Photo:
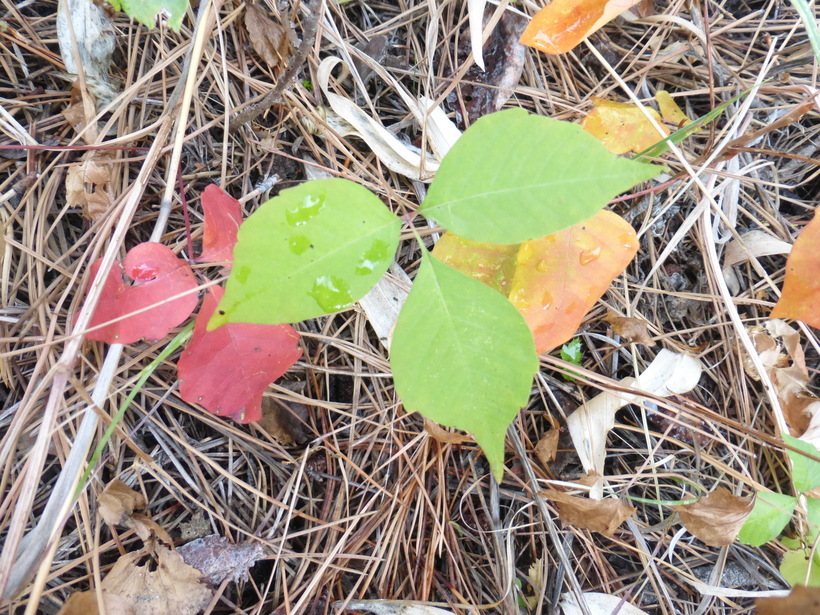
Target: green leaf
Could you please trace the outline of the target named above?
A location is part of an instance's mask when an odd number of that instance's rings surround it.
[[[168,26],[178,33],[188,5],[188,0],[108,0],[114,9],[126,12],[131,17],[153,30],[158,16],[166,18]]]
[[[414,410],[441,424],[470,432],[484,451],[495,477],[500,483],[504,468],[504,440],[507,427],[529,399],[533,376],[539,365],[532,336],[522,316],[506,298],[483,284],[449,267],[425,252],[421,267],[397,322],[392,340],[390,360],[396,389],[408,410]]]
[[[619,193],[662,172],[664,167],[635,162],[613,155],[597,140],[577,125],[531,114],[522,109],[513,109],[490,114],[480,119],[462,135],[443,160],[420,211],[457,235],[475,241],[509,244],[538,238],[573,225],[593,215]]]
[[[581,342],[580,338],[575,338],[568,343],[563,345],[561,349],[561,358],[565,361],[570,362],[577,366],[581,366],[582,357]]]
[[[797,550],[790,550],[786,552],[780,566],[780,571],[784,579],[791,585],[806,585],[812,587],[820,587],[820,563],[816,558],[811,558],[809,551],[801,549]],[[809,566],[811,563],[811,570],[809,573]]]
[[[740,542],[754,546],[759,546],[777,538],[792,517],[797,500],[795,497],[777,493],[765,492],[757,493],[753,510],[746,519],[737,537]]]
[[[209,331],[228,322],[245,322],[263,324],[281,324],[305,320],[345,309],[361,298],[375,285],[391,263],[398,245],[401,221],[387,209],[373,193],[353,182],[341,179],[322,179],[308,182],[286,190],[260,207],[239,229],[238,240],[233,252],[234,263],[225,294],[209,324]]]
[[[806,542],[809,544],[814,544],[820,531],[820,500],[815,498],[807,498],[807,531]]]
[[[787,450],[787,454],[792,463],[792,481],[797,491],[802,493],[813,489],[820,486],[820,462],[816,461],[805,455],[795,451]],[[784,441],[789,445],[812,456],[820,458],[820,452],[813,444],[793,437],[787,434],[781,434]]]

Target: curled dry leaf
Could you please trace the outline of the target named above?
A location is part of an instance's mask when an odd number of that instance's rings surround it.
[[[635,343],[642,344],[648,347],[654,347],[655,343],[648,334],[647,327],[647,322],[636,318],[620,317],[613,313],[609,313],[605,320],[611,324],[614,333],[625,338],[630,342]]]
[[[534,16],[521,38],[521,42],[549,54],[561,54],[570,50],[615,17],[641,1],[642,0],[553,0]]]
[[[130,519],[135,510],[144,510],[147,506],[147,501],[143,494],[135,491],[119,479],[115,479],[109,483],[98,497],[99,514],[108,525],[123,525]]]
[[[425,419],[424,426],[425,431],[440,443],[447,444],[459,444],[471,441],[472,438],[463,434],[451,432],[446,430],[437,423],[429,420]]]
[[[820,613],[820,587],[808,587],[796,585],[788,596],[779,597],[761,598],[756,601],[757,611],[757,615],[778,615],[797,614],[808,615],[811,613]]]
[[[761,361],[774,386],[781,404],[784,416],[792,435],[797,437],[805,434],[810,427],[817,412],[820,402],[809,394],[807,389],[809,375],[798,331],[780,319],[766,321],[765,326],[757,326],[749,330],[749,334]],[[748,375],[755,379],[760,378],[748,356],[744,366]]]
[[[771,318],[791,318],[799,320],[815,328],[820,328],[820,267],[820,254],[817,248],[820,243],[820,213],[815,212],[813,219],[802,231],[795,242],[786,264],[786,274],[782,295],[771,314]]]
[[[612,615],[616,613],[619,615],[647,615],[647,613],[625,601],[618,596],[594,592],[584,592],[583,596],[589,611],[589,615]],[[585,611],[581,609],[572,593],[568,592],[563,594],[559,603],[564,615],[584,615]]]
[[[724,261],[722,267],[722,273],[731,293],[736,296],[740,291],[740,283],[733,267],[749,260],[761,276],[767,274],[755,260],[760,257],[781,254],[789,254],[792,248],[791,244],[776,238],[763,231],[753,230],[736,239],[731,240],[727,245],[724,254]]]
[[[557,421],[551,418],[552,428],[541,437],[535,447],[535,454],[544,467],[548,467],[551,462],[555,460],[557,453],[560,434],[560,430]]]
[[[82,161],[71,164],[68,168],[65,181],[67,206],[81,208],[84,217],[90,220],[95,221],[105,214],[111,206],[114,200],[110,185],[110,165],[112,161],[111,157],[99,152],[92,152],[93,156],[86,156]]]
[[[696,386],[702,372],[702,365],[698,360],[690,356],[662,349],[648,367],[637,379],[627,378],[620,381],[621,385],[636,389],[635,394],[625,393],[604,392],[594,398],[568,416],[567,425],[584,470],[588,472],[592,471],[602,477],[606,448],[606,439],[609,432],[614,426],[615,412],[623,406],[640,399],[639,391],[644,391],[655,396],[666,397],[670,395],[687,393]],[[601,497],[601,480],[599,479],[589,496],[596,499]]]
[[[304,404],[282,400],[268,396],[263,396],[261,404],[262,415],[259,426],[282,445],[289,446],[303,443],[307,438],[305,424],[308,418],[308,409]]]
[[[245,24],[252,47],[262,60],[274,70],[281,70],[285,65],[290,54],[290,45],[287,27],[274,21],[266,12],[256,4],[247,3],[245,14]]]
[[[724,487],[719,487],[694,503],[685,505],[673,506],[680,516],[681,521],[689,532],[709,546],[728,546],[734,542],[745,520],[750,513],[754,505],[754,498],[736,496]]]
[[[199,571],[204,579],[213,586],[218,586],[226,579],[230,579],[235,582],[248,579],[249,570],[256,562],[265,557],[265,547],[257,542],[237,544],[231,543],[227,538],[216,535],[211,535],[193,541],[180,547],[178,551],[185,563]]]
[[[210,601],[212,593],[200,580],[200,572],[185,562],[179,553],[160,545],[156,550],[156,561],[138,565],[141,558],[140,553],[131,553],[121,556],[101,584],[102,589],[126,601],[134,610],[135,615],[194,615],[207,606]]]
[[[564,523],[580,529],[586,529],[603,534],[611,537],[624,521],[637,511],[634,507],[625,503],[619,499],[609,498],[601,500],[594,500],[584,497],[573,496],[554,489],[547,489],[540,493],[557,506],[560,520]]]

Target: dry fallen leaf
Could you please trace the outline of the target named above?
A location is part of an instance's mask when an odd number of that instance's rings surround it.
[[[728,546],[734,542],[746,518],[750,513],[754,505],[754,499],[736,496],[723,486],[716,489],[696,502],[691,504],[673,506],[680,516],[681,521],[689,532],[709,546]]]
[[[261,404],[262,417],[259,423],[260,427],[284,446],[291,446],[302,443],[308,438],[305,424],[308,419],[308,410],[306,405],[295,402],[281,400],[268,396],[263,396]]]
[[[814,217],[800,233],[795,242],[786,264],[786,272],[782,295],[771,313],[770,318],[791,318],[799,320],[815,328],[820,328],[820,282],[817,245],[820,241],[820,214],[815,212]]]
[[[421,602],[398,600],[353,600],[349,602],[338,601],[333,603],[333,607],[339,609],[362,611],[368,611],[377,615],[454,615],[452,611],[442,609],[433,607]]]
[[[68,207],[76,207],[81,209],[84,217],[90,220],[95,221],[108,211],[115,199],[110,186],[110,165],[113,161],[111,157],[101,152],[91,152],[83,160],[72,164],[68,168],[65,181],[66,191],[66,199]]]
[[[472,437],[459,433],[449,432],[437,423],[425,419],[424,428],[426,432],[439,442],[446,444],[459,444],[471,441]]]
[[[186,563],[199,571],[204,579],[213,586],[219,586],[227,577],[236,582],[248,579],[249,569],[259,560],[264,558],[266,554],[264,546],[256,542],[251,543],[233,544],[227,538],[216,535],[211,535],[193,541],[179,548],[178,552]]]
[[[264,10],[255,4],[246,4],[245,25],[253,48],[263,61],[275,70],[282,69],[287,61],[289,54],[290,46],[287,27],[272,20]]]
[[[647,331],[647,322],[636,318],[621,317],[609,312],[605,320],[610,323],[615,334],[625,337],[629,342],[642,344],[648,347],[654,347],[656,343],[652,340]]]
[[[135,510],[144,510],[147,506],[147,500],[142,494],[133,490],[120,480],[116,479],[109,483],[98,497],[99,514],[108,525],[124,525],[129,521]]]
[[[646,611],[641,610],[627,602],[619,596],[612,595],[595,592],[584,592],[583,596],[589,611],[590,615],[639,615],[647,615]],[[586,612],[581,609],[572,593],[567,592],[562,595],[559,604],[564,615],[582,615]]]
[[[747,233],[736,239],[731,240],[727,245],[724,254],[724,261],[722,267],[723,276],[731,293],[736,296],[740,291],[740,283],[733,267],[746,261],[750,260],[759,275],[767,274],[755,259],[765,256],[780,254],[789,254],[792,248],[791,244],[776,238],[763,231],[755,230]]]
[[[647,118],[642,109],[631,103],[617,102],[594,98],[593,102],[596,107],[581,121],[581,127],[596,138],[611,152],[615,154],[623,154],[631,151],[637,153],[650,147],[668,135],[668,130],[662,126],[666,133],[663,137]],[[659,125],[662,117],[653,109],[647,107],[647,111]]]
[[[109,573],[103,580],[101,586],[104,590],[125,600],[133,606],[135,615],[194,615],[207,606],[210,601],[212,593],[200,580],[200,572],[185,562],[180,554],[163,546],[158,546],[156,550],[156,561],[139,565],[140,553],[131,553],[121,556]]]
[[[547,489],[540,493],[556,505],[562,522],[577,528],[601,533],[607,536],[612,536],[617,529],[624,521],[635,513],[636,509],[618,499],[610,498],[599,500],[594,500],[584,497],[572,496],[554,489]]]
[[[661,90],[655,93],[655,98],[658,104],[661,116],[665,122],[675,125],[677,127],[682,127],[692,123],[692,119],[689,119],[666,90]]]
[[[807,587],[798,585],[794,587],[789,595],[782,597],[761,598],[756,601],[757,615],[789,615],[796,614],[809,615],[812,613],[820,613],[820,588],[816,587]]]
[[[78,592],[73,593],[63,605],[56,615],[97,615],[101,612],[99,608],[97,591],[93,590]],[[106,615],[137,615],[134,607],[126,600],[109,592],[101,591],[104,603]]]
[[[552,419],[552,429],[545,433],[536,444],[535,451],[536,456],[545,468],[556,458],[560,433],[557,422]]]

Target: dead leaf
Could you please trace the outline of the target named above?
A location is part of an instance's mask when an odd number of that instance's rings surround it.
[[[133,514],[129,523],[123,524],[129,527],[134,527],[136,534],[146,543],[155,538],[159,540],[164,544],[172,546],[174,542],[168,533],[160,525],[147,515],[143,514]]]
[[[109,483],[98,497],[99,514],[108,525],[124,525],[129,521],[135,510],[144,510],[147,506],[147,500],[142,494],[133,490],[120,480],[116,479]]]
[[[109,573],[102,582],[101,586],[104,590],[125,600],[133,607],[135,615],[194,615],[207,606],[211,599],[212,593],[200,580],[200,572],[185,562],[179,553],[160,545],[156,550],[155,568],[151,561],[139,566],[140,554],[132,553],[121,556]]]
[[[594,592],[584,592],[583,596],[589,611],[589,615],[647,615],[646,611],[641,610],[627,602],[619,596]],[[567,592],[562,595],[559,604],[564,615],[582,615],[587,612],[582,610],[571,592]]]
[[[245,24],[252,47],[264,62],[274,70],[282,70],[289,56],[290,46],[287,27],[273,21],[265,11],[255,4],[246,4]]]
[[[452,611],[442,609],[430,606],[422,602],[399,600],[353,600],[348,602],[338,601],[333,603],[333,607],[339,609],[343,608],[346,610],[361,610],[368,611],[377,615],[455,615]]]
[[[754,230],[747,233],[736,239],[731,240],[727,245],[724,254],[722,269],[723,276],[731,293],[736,296],[740,291],[740,283],[733,267],[747,261],[751,262],[758,274],[762,276],[767,274],[755,259],[765,256],[790,253],[792,248],[791,244],[776,238],[766,232]]]
[[[581,529],[586,529],[611,537],[624,521],[636,512],[636,508],[623,502],[619,499],[611,498],[600,500],[593,500],[586,497],[573,496],[554,489],[547,489],[540,493],[557,506],[560,518],[563,523]]]
[[[808,615],[812,613],[820,613],[820,588],[816,587],[807,587],[798,585],[794,587],[789,595],[783,597],[761,598],[756,601],[757,615],[786,615],[799,614]]]
[[[736,496],[724,487],[718,487],[696,502],[691,504],[673,506],[680,516],[681,521],[689,532],[709,546],[728,546],[734,542],[746,518],[750,513],[754,505],[754,499]]]
[[[647,331],[647,322],[636,318],[621,317],[611,312],[606,316],[605,320],[610,323],[615,334],[625,337],[629,342],[642,344],[648,347],[654,347],[656,343],[652,340]]]
[[[66,200],[69,207],[81,208],[84,218],[95,221],[108,211],[115,199],[110,187],[110,169],[111,157],[101,152],[89,152],[82,161],[71,164],[68,168],[65,181],[66,189]]]
[[[213,586],[218,586],[226,579],[230,579],[235,582],[248,579],[249,570],[257,561],[266,557],[266,550],[262,544],[255,542],[236,544],[231,543],[227,538],[216,535],[211,535],[193,541],[179,548],[178,552],[182,557],[185,563],[199,571],[204,579]]]
[[[57,615],[98,615],[100,612],[98,601],[98,596],[95,590],[72,593],[60,609]],[[101,591],[104,603],[106,615],[137,615],[134,607],[126,600],[107,591]]]
[[[692,120],[687,117],[671,96],[667,90],[661,90],[655,93],[655,98],[658,104],[661,116],[664,122],[671,124],[679,128],[692,123]]]
[[[471,441],[473,438],[460,433],[455,433],[447,431],[437,423],[429,420],[425,419],[424,428],[426,432],[439,442],[446,444],[459,444]]]
[[[558,426],[556,421],[552,420],[552,428],[542,436],[536,445],[535,450],[536,456],[544,467],[549,467],[549,464],[556,458],[560,433]]]
[[[307,405],[291,402],[286,402],[270,396],[264,395],[261,402],[262,417],[259,423],[260,427],[284,446],[290,446],[303,443],[307,438],[305,425],[308,415]]]

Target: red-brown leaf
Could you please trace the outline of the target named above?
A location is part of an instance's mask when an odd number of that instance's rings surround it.
[[[88,339],[110,343],[133,343],[142,338],[157,340],[164,337],[192,313],[197,303],[197,283],[189,266],[164,245],[152,242],[146,242],[135,246],[127,254],[121,267],[118,261],[113,265],[105,282],[101,296],[89,327],[111,323],[86,333]],[[92,279],[96,277],[101,261],[96,261],[90,269]],[[127,285],[123,279],[123,273],[134,281],[133,285]],[[115,322],[109,322],[132,312],[140,312]]]
[[[233,248],[237,241],[238,230],[242,222],[242,208],[240,203],[215,184],[211,184],[204,189],[201,198],[201,202],[204,214],[204,227],[202,251],[196,262],[221,263],[227,268],[231,267],[233,259],[232,254]]]
[[[820,214],[815,213],[813,220],[804,228],[795,242],[786,264],[786,273],[782,296],[771,313],[771,318],[791,318],[799,320],[815,328],[820,328],[820,249]]]
[[[224,293],[223,288],[215,287],[207,292],[201,309],[197,317],[191,342],[183,353],[178,364],[181,397],[186,401],[199,404],[209,411],[220,416],[228,416],[241,423],[260,421],[262,395],[267,386],[285,373],[301,356],[298,333],[289,325],[265,325],[241,323],[230,323],[211,331],[206,330],[207,323]]]

